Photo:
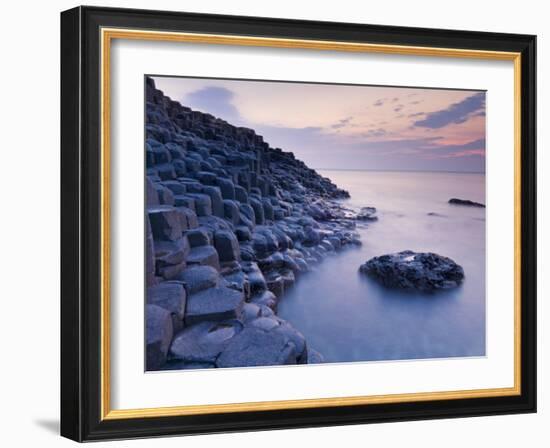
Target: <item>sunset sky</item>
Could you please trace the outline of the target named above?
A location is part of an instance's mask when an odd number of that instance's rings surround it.
[[[217,116],[235,125],[252,128],[272,146],[291,151],[311,168],[324,169],[415,170],[485,172],[485,92],[475,91],[295,83],[155,77],[156,86],[173,99],[188,107]]]

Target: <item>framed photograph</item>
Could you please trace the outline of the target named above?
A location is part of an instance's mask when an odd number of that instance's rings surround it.
[[[536,351],[535,36],[89,7],[80,7],[61,13],[62,327],[61,434],[77,441],[536,412]]]

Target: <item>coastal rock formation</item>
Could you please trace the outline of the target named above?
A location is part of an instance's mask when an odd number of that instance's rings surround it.
[[[375,207],[362,207],[357,215],[357,219],[363,221],[375,221],[379,219],[376,215],[377,211]]]
[[[485,208],[485,205],[480,203],[469,200],[456,198],[450,198],[448,202],[449,204],[476,207]]]
[[[429,292],[441,289],[448,289],[456,287],[461,283],[464,277],[464,269],[449,258],[432,253],[418,253],[408,250],[402,252],[374,257],[359,267],[360,272],[368,275],[374,278],[385,286],[391,288]]]
[[[348,245],[360,244],[355,230],[355,219],[338,201],[350,195],[296,159],[292,153],[271,147],[251,129],[233,126],[211,115],[192,110],[169,98],[156,88],[153,79],[146,79],[146,196],[147,370],[225,367],[323,362],[322,355],[309,347],[303,335],[276,315],[278,302],[288,289],[326,256]]]

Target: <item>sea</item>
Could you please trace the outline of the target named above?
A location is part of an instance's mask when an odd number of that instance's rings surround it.
[[[363,243],[361,247],[347,248],[324,259],[313,271],[302,276],[292,289],[287,292],[279,304],[278,315],[287,320],[306,337],[308,345],[322,354],[326,362],[351,362],[485,356],[486,346],[486,316],[485,209],[448,204],[448,200],[453,197],[485,203],[485,175],[476,173],[329,170],[316,170],[322,175],[331,179],[336,185],[349,191],[351,198],[343,201],[344,205],[354,209],[369,206],[376,207],[378,220],[356,228]],[[432,252],[451,258],[463,267],[466,279],[459,288],[433,293],[416,293],[391,290],[380,285],[374,280],[358,272],[359,266],[372,257],[404,250]]]

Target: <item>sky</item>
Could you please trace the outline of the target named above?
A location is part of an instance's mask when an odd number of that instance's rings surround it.
[[[485,92],[475,91],[332,84],[292,83],[285,82],[226,80],[198,78],[154,77],[157,88],[184,106],[219,117],[234,125],[252,128],[272,146],[291,151],[309,166],[316,169],[341,169],[485,172]]]

